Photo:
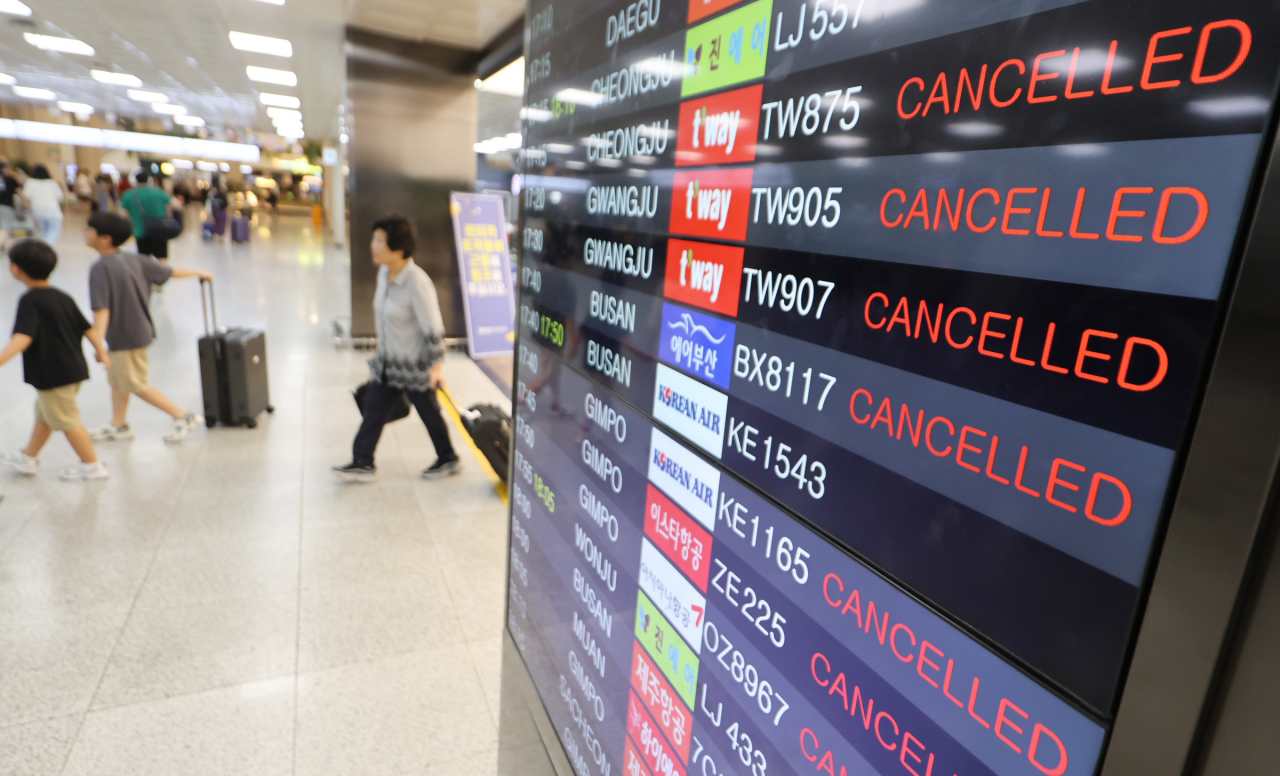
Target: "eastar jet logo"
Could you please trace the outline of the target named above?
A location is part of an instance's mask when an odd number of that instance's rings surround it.
[[[676,160],[677,166],[687,166],[755,161],[763,85],[756,85],[735,91],[683,103],[680,112]]]
[[[744,250],[739,247],[718,245],[674,239],[668,240],[664,297],[733,317],[737,316],[743,264]]]
[[[679,172],[675,174],[670,228],[672,232],[697,236],[742,240],[746,237],[753,169],[747,169],[694,172]]]

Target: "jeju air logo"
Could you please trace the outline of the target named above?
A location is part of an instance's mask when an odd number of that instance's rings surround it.
[[[687,166],[755,161],[763,85],[756,85],[727,93],[683,103],[680,110],[676,162],[676,166]]]
[[[674,178],[670,231],[680,234],[735,240],[744,240],[746,236],[753,168],[732,170],[689,172],[676,172]]]
[[[667,298],[732,317],[737,316],[744,256],[744,248],[675,239],[668,240],[664,295]]]

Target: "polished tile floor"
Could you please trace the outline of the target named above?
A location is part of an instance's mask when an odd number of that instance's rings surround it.
[[[142,776],[494,774],[506,535],[505,509],[485,472],[451,428],[466,465],[461,475],[432,483],[417,476],[435,457],[416,415],[388,427],[379,450],[380,482],[364,486],[340,484],[327,468],[346,461],[358,418],[349,390],[364,379],[367,354],[334,348],[330,319],[348,312],[346,255],[322,244],[305,217],[263,217],[249,246],[203,245],[193,229],[173,245],[173,263],[215,271],[220,324],[264,326],[268,335],[272,400],[277,410],[256,429],[201,429],[180,445],[164,444],[169,418],[136,400],[129,416],[138,438],[98,446],[112,476],[106,482],[61,483],[55,472],[76,459],[64,439],[56,436],[41,456],[42,474],[31,479],[0,472],[0,774]],[[198,281],[174,280],[152,304],[159,337],[150,351],[153,383],[184,407],[199,408],[196,340],[201,328]],[[16,361],[0,369],[0,450],[20,449],[31,429],[33,395]],[[87,307],[86,271],[94,256],[80,241],[82,217],[68,220],[53,281]],[[452,390],[463,402],[507,400],[462,354],[451,353],[445,371]],[[95,363],[79,400],[86,425],[108,420],[109,388]],[[0,279],[0,324],[8,331],[21,287],[5,273]]]

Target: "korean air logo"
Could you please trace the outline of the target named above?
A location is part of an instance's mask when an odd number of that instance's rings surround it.
[[[676,430],[684,437],[717,458],[721,457],[727,405],[727,395],[699,382],[664,364],[658,364],[656,373],[655,394],[653,417]]]
[[[651,431],[651,438],[648,477],[651,483],[657,486],[688,514],[699,521],[709,531],[715,531],[715,501],[719,486],[720,470],[703,460],[656,427]],[[703,386],[703,390],[712,390]]]
[[[707,315],[670,304],[664,304],[659,355],[661,360],[692,375],[727,389],[729,384],[736,325]]]

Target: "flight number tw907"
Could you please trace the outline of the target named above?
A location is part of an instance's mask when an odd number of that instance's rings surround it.
[[[838,107],[840,117],[836,123],[838,130],[849,131],[855,127],[860,117],[860,104],[855,95],[862,91],[862,86],[858,85],[830,91],[765,103],[761,109],[764,122],[763,139],[768,140],[774,137],[779,139],[796,137],[797,130],[804,136],[828,133]],[[823,117],[823,105],[828,102],[828,106]],[[773,120],[776,113],[776,127]]]
[[[776,303],[783,312],[790,312],[794,309],[800,316],[806,316],[813,311],[815,319],[820,319],[829,296],[835,286],[834,282],[822,280],[815,281],[811,278],[744,267],[743,272],[745,279],[743,302],[752,303],[752,287],[756,289],[755,304],[773,309]],[[821,297],[818,299],[818,289],[821,289]],[[813,305],[817,300],[816,313]]]

